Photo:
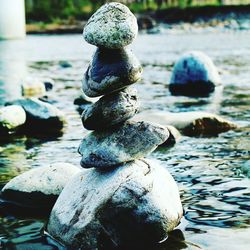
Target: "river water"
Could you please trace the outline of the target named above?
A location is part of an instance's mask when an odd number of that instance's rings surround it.
[[[241,167],[250,168],[249,156],[250,146],[250,31],[233,31],[229,30],[208,32],[202,31],[192,33],[168,31],[164,31],[159,34],[140,34],[137,39],[131,47],[144,66],[144,72],[143,79],[135,85],[139,92],[142,110],[149,109],[178,112],[198,110],[212,112],[220,115],[235,122],[241,127],[237,130],[224,133],[216,137],[207,137],[193,138],[183,136],[180,142],[170,149],[158,149],[148,157],[157,160],[169,170],[177,182],[180,190],[181,198],[185,211],[185,216],[178,229],[172,233],[167,241],[156,249],[214,249],[241,250],[250,249],[249,237],[250,233],[249,219],[250,201],[250,180]],[[47,165],[54,162],[68,162],[74,164],[79,164],[80,158],[77,151],[81,138],[88,132],[82,128],[79,115],[72,101],[81,94],[81,79],[95,48],[85,43],[80,35],[42,36],[28,36],[24,41],[0,41],[0,106],[7,100],[19,97],[20,93],[19,79],[26,75],[52,78],[56,82],[54,90],[50,95],[56,106],[66,113],[68,124],[63,135],[55,138],[18,136],[7,140],[0,139],[0,188],[13,177],[29,169]],[[208,98],[197,99],[184,97],[171,97],[167,88],[173,65],[180,55],[189,50],[200,50],[208,54],[218,67],[223,81],[224,89]],[[22,217],[4,212],[0,209],[0,248],[7,249],[57,249],[42,232],[47,218],[35,218],[31,216]],[[69,67],[61,67],[66,61]]]

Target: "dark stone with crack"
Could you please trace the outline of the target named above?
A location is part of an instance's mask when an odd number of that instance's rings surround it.
[[[82,119],[83,125],[86,129],[93,130],[102,130],[107,128],[124,122],[135,115],[139,108],[139,104],[137,98],[137,93],[136,89],[132,88],[128,88],[120,92],[117,92],[109,95],[105,95],[92,105],[86,108],[82,115]]]
[[[138,60],[130,50],[125,48],[121,49],[113,50],[108,49],[98,48],[95,53],[91,62],[84,76],[82,87],[83,91],[87,96],[91,97],[95,97],[111,93],[122,89],[129,85],[133,84],[141,78],[142,68]]]
[[[103,239],[109,239],[115,247],[122,246],[131,247],[135,245],[146,246],[148,244],[157,243],[167,238],[167,233],[175,228],[178,224],[182,216],[183,211],[179,196],[178,188],[174,180],[165,168],[157,164],[157,162],[146,162],[139,159],[134,162],[130,162],[108,171],[101,171],[97,169],[91,169],[84,171],[73,178],[71,182],[67,185],[59,197],[51,213],[47,229],[48,233],[55,239],[62,243],[71,249],[97,249],[103,243]]]
[[[87,135],[82,141],[78,151],[82,155],[81,166],[84,168],[89,168],[93,167],[98,168],[105,168],[114,166],[126,162],[141,158],[150,153],[157,148],[157,146],[166,141],[169,136],[169,130],[157,124],[144,122],[136,122],[128,121],[121,126],[102,131],[94,131]]]

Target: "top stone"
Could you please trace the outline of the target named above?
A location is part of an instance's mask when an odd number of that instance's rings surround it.
[[[134,40],[137,35],[138,31],[138,27],[136,18],[130,10],[124,5],[116,2],[112,2],[104,5],[95,12],[88,21],[84,28],[83,35],[85,40],[89,43],[95,45],[99,47],[103,47],[111,49],[116,49],[121,48],[129,44]]]

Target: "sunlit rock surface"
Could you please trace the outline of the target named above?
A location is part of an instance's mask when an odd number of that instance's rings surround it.
[[[30,97],[34,96],[41,97],[45,95],[46,93],[46,88],[44,82],[36,78],[28,77],[23,79],[22,78],[21,85],[22,95],[26,97]]]
[[[107,239],[116,246],[133,246],[138,243],[141,246],[147,246],[148,243],[156,243],[166,239],[167,233],[175,228],[178,224],[182,215],[183,211],[179,196],[177,185],[172,177],[165,168],[161,167],[157,162],[147,162],[143,160],[138,160],[107,171],[101,171],[95,168],[87,170],[75,176],[65,188],[59,197],[51,213],[47,229],[50,235],[59,241],[72,249],[96,249]]]

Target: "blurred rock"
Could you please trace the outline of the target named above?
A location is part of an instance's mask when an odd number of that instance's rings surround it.
[[[182,216],[183,211],[179,195],[178,188],[174,180],[167,170],[155,162],[149,162],[139,160],[124,164],[117,168],[107,171],[101,171],[97,169],[89,169],[75,176],[65,188],[59,197],[51,213],[47,229],[49,234],[55,239],[64,244],[72,249],[99,249],[99,246],[104,244],[104,238],[107,239],[117,247],[123,246],[123,249],[132,249],[136,245],[145,248],[148,244],[157,243],[167,238],[167,233],[175,228],[178,224]]]
[[[26,114],[24,110],[21,106],[15,105],[10,105],[12,106],[2,107],[0,109],[0,133],[1,135],[5,134],[9,134],[14,132],[17,128],[23,125],[26,121]]]
[[[47,79],[43,79],[43,81],[46,91],[51,91],[53,88],[55,84],[54,80],[49,78],[45,78]]]
[[[237,125],[219,116],[210,113],[202,112],[188,112],[172,113],[168,112],[158,111],[150,110],[152,111],[145,111],[140,113],[135,116],[134,120],[138,121],[143,120],[151,122],[156,122],[164,126],[172,125],[179,130],[185,135],[192,136],[197,136],[202,135],[207,136],[218,135],[219,133],[229,131],[227,130],[236,129]]]
[[[147,15],[137,15],[137,21],[139,29],[141,30],[145,29],[148,30],[152,29],[156,27],[156,21],[151,17]]]
[[[23,79],[21,85],[22,95],[26,97],[33,97],[31,96],[41,97],[45,95],[46,93],[46,88],[44,82],[36,78],[28,77],[27,78]]]
[[[87,135],[82,141],[78,151],[82,155],[81,166],[85,168],[105,168],[114,166],[126,162],[143,157],[154,150],[168,138],[169,134],[168,130],[163,127],[156,124],[144,122],[127,122],[121,126],[104,131],[94,131]]]
[[[16,177],[11,180],[3,187],[1,195],[2,198],[12,204],[23,207],[30,207],[42,209],[51,209],[55,202],[57,198],[67,183],[72,177],[81,171],[80,168],[68,163],[55,163],[48,166],[35,168],[28,171]]]
[[[219,76],[218,71],[213,62],[207,55],[202,52],[198,51],[192,51],[183,55],[175,64],[172,74],[169,87],[171,94],[176,95],[192,96],[196,97],[201,96],[207,96],[214,91],[216,85],[220,83],[221,81]]]
[[[138,30],[137,20],[131,11],[124,5],[116,2],[112,2],[104,5],[97,10],[91,17],[88,21],[84,28],[83,34],[84,38],[88,43],[101,47],[113,49],[118,49],[128,45],[134,40],[137,34]]]
[[[92,105],[88,106],[85,110],[82,115],[82,119],[83,125],[86,129],[93,130],[101,130],[124,122],[135,115],[139,108],[139,104],[137,98],[137,90],[133,88],[129,88],[119,92],[117,92],[109,95],[105,95]]]

